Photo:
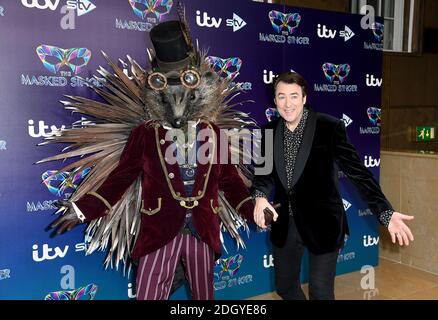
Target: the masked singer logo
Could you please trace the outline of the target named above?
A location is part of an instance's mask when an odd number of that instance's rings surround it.
[[[302,16],[298,13],[284,13],[279,11],[271,10],[268,14],[269,20],[272,27],[275,30],[276,34],[262,33],[261,31],[259,34],[259,41],[266,42],[271,42],[284,44],[285,43],[289,44],[302,45],[309,45],[311,40],[307,37],[300,37],[293,35],[297,30],[302,20]]]
[[[348,75],[350,72],[351,68],[349,64],[344,64],[336,65],[332,63],[324,63],[322,67],[324,73],[327,80],[328,80],[332,83],[343,83],[345,79]]]
[[[211,66],[219,76],[229,79],[234,79],[238,75],[242,65],[242,60],[237,57],[233,57],[224,59],[217,57],[212,56],[208,56],[206,59]]]
[[[285,31],[289,34],[290,34],[294,33],[297,28],[298,28],[301,21],[301,17],[300,14],[296,13],[284,13],[277,11],[273,10],[269,12],[269,18],[271,22],[272,26],[277,33],[282,33],[280,32]]]
[[[347,245],[347,240],[348,242],[349,236],[347,235],[344,236],[344,241],[342,246],[340,249],[339,247],[338,254],[341,254],[343,250],[344,250]],[[338,259],[339,261],[339,256]]]
[[[81,287],[75,290],[63,291],[58,291],[49,293],[45,298],[45,300],[79,300],[80,298],[88,295],[89,296],[89,300],[93,300],[96,294],[98,286],[94,284],[90,284],[84,287]]]
[[[265,111],[265,115],[268,121],[270,122],[280,117],[278,110],[275,108],[267,108]]]
[[[120,29],[133,31],[150,32],[153,27],[162,20],[163,20],[165,15],[169,14],[173,5],[173,0],[128,0],[136,16],[140,17],[143,21],[137,21],[127,20],[123,18],[116,18],[115,21],[116,22],[115,27],[116,29]]]
[[[85,48],[77,48],[63,49],[58,47],[47,45],[41,45],[37,47],[36,51],[45,68],[51,72],[55,74],[59,71],[61,67],[66,66],[75,74],[81,73],[82,68],[86,66],[89,62],[91,58],[91,51]]]
[[[90,172],[91,168],[87,168],[83,170],[76,173],[66,172],[60,172],[52,170],[47,171],[42,174],[42,180],[50,192],[55,195],[60,197],[65,194],[68,189],[72,189],[75,190],[82,180]]]
[[[360,134],[378,134],[380,133],[381,115],[381,110],[380,108],[372,107],[368,107],[367,112],[368,118],[371,123],[374,126],[366,127],[360,127]]]
[[[103,87],[105,82],[105,78],[98,78],[94,76],[83,78],[78,76],[89,63],[92,55],[90,50],[86,48],[73,48],[65,49],[54,46],[42,44],[36,48],[36,52],[43,65],[52,74],[38,74],[34,75],[30,74],[21,74],[21,84],[27,86],[62,87],[69,85],[72,87],[82,87],[89,84],[95,87]]]
[[[214,272],[215,281],[214,284],[214,290],[221,290],[226,288],[230,288],[234,286],[238,286],[247,284],[253,281],[252,274],[249,274],[236,276],[241,266],[243,260],[243,256],[241,254],[237,254],[224,259],[220,259],[217,261],[215,270],[219,272]]]
[[[364,49],[371,50],[375,50],[382,51],[384,46],[383,42],[384,36],[384,24],[378,23],[379,22],[374,22],[370,28],[374,36],[374,40],[377,42],[364,42]]]
[[[339,263],[342,262],[350,261],[355,259],[355,251],[350,251],[346,252],[347,244],[349,237],[348,235],[345,235],[344,240],[343,246],[339,249],[338,254],[337,262]]]
[[[220,271],[216,273],[216,271],[214,274],[215,278],[219,280],[222,279],[223,274],[231,276],[233,276],[237,273],[241,265],[243,260],[243,256],[239,254],[234,255],[236,256],[232,256],[225,259],[219,259],[219,260],[217,264],[220,269]]]
[[[375,38],[379,43],[383,42],[384,32],[384,24],[379,23],[375,21],[372,27],[373,33]]]
[[[381,108],[371,107],[367,109],[368,118],[373,125],[380,126],[381,122]]]
[[[322,70],[325,77],[331,84],[322,84],[314,83],[314,92],[341,92],[350,93],[358,91],[358,86],[354,84],[348,84],[350,85],[343,84],[346,80],[349,75],[351,70],[351,66],[347,63],[341,64],[336,64],[327,62],[322,65]]]
[[[153,14],[160,22],[165,15],[169,13],[171,9],[173,4],[173,0],[129,0],[129,2],[136,15],[145,20],[148,14]]]

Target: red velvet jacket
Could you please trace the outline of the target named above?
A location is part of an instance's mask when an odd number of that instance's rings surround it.
[[[157,124],[143,123],[132,131],[121,157],[118,166],[112,171],[104,182],[95,192],[84,196],[75,203],[86,217],[86,222],[110,214],[111,207],[120,200],[127,189],[136,179],[140,174],[142,178],[142,207],[140,232],[132,253],[132,258],[137,258],[153,252],[171,241],[180,231],[184,225],[185,215],[187,209],[181,206],[179,197],[184,197],[184,187],[180,173],[178,164],[170,165],[165,161],[166,148],[174,141],[165,141],[166,130]],[[229,203],[248,220],[253,222],[253,205],[246,187],[233,164],[219,164],[220,161],[204,164],[198,164],[195,183],[193,189],[193,196],[202,196],[198,201],[198,205],[193,208],[193,221],[202,241],[209,245],[219,255],[221,251],[221,246],[219,234],[220,219],[217,215],[218,209],[218,191],[222,190]],[[213,124],[200,123],[200,129],[210,128],[216,133],[215,138],[201,141],[200,148],[213,147],[209,150],[216,150],[216,155],[219,160],[220,142],[219,128]],[[187,203],[193,206],[193,201]]]

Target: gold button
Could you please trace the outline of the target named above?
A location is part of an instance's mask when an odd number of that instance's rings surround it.
[[[173,179],[174,178],[174,174],[173,173],[169,173],[169,175],[168,175],[170,179]]]
[[[198,191],[198,195],[201,195],[202,193],[202,191]]]
[[[180,192],[176,192],[176,195],[179,196],[182,194]]]
[[[206,173],[202,176],[207,177],[207,174]]]
[[[165,144],[165,140],[163,139],[161,139],[160,142],[161,145],[164,145]]]

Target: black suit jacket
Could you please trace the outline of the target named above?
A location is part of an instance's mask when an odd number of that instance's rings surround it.
[[[362,197],[368,204],[371,211],[378,217],[384,210],[392,210],[392,206],[383,194],[379,185],[370,172],[365,167],[353,145],[349,142],[343,121],[322,113],[316,113],[309,108],[309,112],[301,146],[298,152],[292,180],[292,188],[288,190],[284,156],[284,131],[285,121],[281,118],[268,124],[265,128],[274,130],[274,166],[270,175],[255,176],[253,183],[253,188],[263,192],[269,196],[275,187],[274,203],[281,203],[281,207],[277,211],[279,215],[277,221],[272,223],[271,234],[271,242],[278,247],[283,247],[286,241],[290,216],[288,210],[290,201],[296,226],[305,245],[313,254],[324,254],[340,248],[343,244],[345,234],[349,233],[347,220],[339,190],[338,173],[339,168],[350,178],[358,189]],[[266,135],[262,134],[262,143],[273,143],[264,140]]]

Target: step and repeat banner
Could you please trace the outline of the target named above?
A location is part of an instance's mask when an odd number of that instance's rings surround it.
[[[68,198],[87,171],[65,183],[66,173],[55,171],[62,167],[62,163],[33,164],[41,159],[58,152],[66,146],[36,146],[46,138],[77,121],[87,121],[79,114],[72,114],[64,109],[60,102],[65,94],[99,99],[85,84],[99,85],[93,77],[100,66],[108,67],[101,53],[105,52],[122,66],[128,54],[144,67],[148,66],[146,48],[150,47],[149,30],[159,22],[176,19],[177,2],[170,0],[0,0],[0,299],[135,299],[135,269],[126,276],[122,270],[104,270],[102,264],[106,253],[100,251],[85,257],[84,225],[53,239],[45,229],[54,219],[54,200]],[[380,106],[381,102],[383,25],[376,23],[374,28],[361,28],[361,16],[240,0],[236,1],[191,0],[184,3],[193,38],[197,38],[201,48],[208,49],[208,60],[223,77],[232,77],[238,72],[237,80],[246,91],[239,99],[255,101],[239,107],[250,114],[262,125],[276,117],[270,85],[277,74],[288,69],[302,74],[309,83],[308,101],[314,110],[327,113],[345,121],[349,136],[366,165],[378,179],[380,159]],[[225,249],[215,268],[215,299],[242,299],[273,291],[273,262],[267,233],[252,228],[249,236],[243,235],[248,249],[237,249],[233,241],[225,234]],[[377,265],[379,239],[377,221],[347,178],[340,172],[340,183],[351,234],[338,257],[338,274],[360,270],[365,265]],[[173,295],[172,299],[188,299],[187,289],[182,287]],[[305,258],[302,281],[307,281]]]

